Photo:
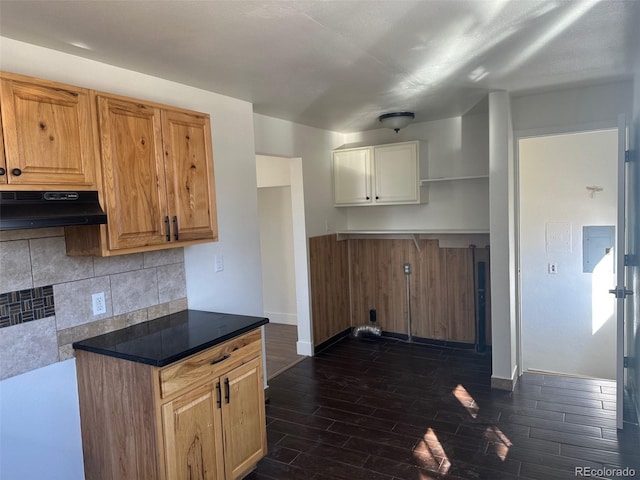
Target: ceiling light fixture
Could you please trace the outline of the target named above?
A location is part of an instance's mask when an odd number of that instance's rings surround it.
[[[394,112],[381,115],[378,118],[383,127],[393,129],[397,134],[400,129],[405,127],[415,118],[415,114],[411,112]]]

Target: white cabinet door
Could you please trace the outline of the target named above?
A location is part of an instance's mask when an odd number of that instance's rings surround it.
[[[374,147],[373,153],[375,186],[374,201],[378,204],[403,204],[420,202],[419,179],[419,171],[417,143],[400,143]]]
[[[370,204],[372,201],[371,188],[371,148],[362,148],[333,152],[333,159],[334,189],[334,201],[335,205],[347,205]]]

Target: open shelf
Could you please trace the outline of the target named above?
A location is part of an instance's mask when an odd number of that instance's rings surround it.
[[[437,177],[433,178],[421,179],[420,183],[425,184],[438,182],[455,181],[467,180],[482,179],[488,179],[490,175],[485,175],[468,176],[450,177]]]

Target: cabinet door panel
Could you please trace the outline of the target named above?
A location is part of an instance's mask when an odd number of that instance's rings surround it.
[[[266,427],[263,383],[261,358],[257,358],[244,365],[235,369],[223,378],[227,381],[222,389],[228,394],[228,400],[223,405],[222,413],[225,432],[225,439],[224,443],[226,476],[227,480],[236,479],[245,474],[266,454]]]
[[[107,207],[109,248],[113,250],[161,244],[167,241],[165,219],[167,214],[165,177],[162,152],[160,109],[100,96],[97,99],[102,152],[104,193]]]
[[[220,480],[224,478],[224,470],[222,448],[222,430],[214,383],[209,383],[182,396],[162,406],[162,419],[164,431],[166,467],[167,478],[173,480]]]
[[[176,240],[176,225],[179,230],[178,240],[216,239],[217,235],[216,204],[215,200],[211,131],[209,119],[204,116],[167,110],[162,112],[162,121],[169,213],[172,218],[176,217],[177,225],[173,224],[173,240]]]
[[[334,190],[334,204],[339,205],[362,204],[371,203],[371,183],[370,160],[370,148],[362,149],[333,152],[333,158]]]
[[[38,184],[81,186],[95,186],[92,131],[90,119],[90,102],[88,90],[70,87],[66,89],[3,79],[1,85],[1,95],[6,153],[8,183],[19,185]],[[12,173],[13,169],[19,169],[22,174],[16,175]]]
[[[7,184],[7,174],[5,154],[4,146],[3,133],[2,122],[2,118],[1,105],[0,108],[0,169],[4,169],[4,173],[0,174],[0,185]]]
[[[408,144],[388,145],[374,148],[375,188],[375,195],[376,203],[384,203],[388,204],[399,203],[417,203],[419,199],[418,161],[416,143]]]

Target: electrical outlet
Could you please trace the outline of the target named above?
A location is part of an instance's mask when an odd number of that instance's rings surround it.
[[[558,267],[557,263],[548,263],[548,273],[551,274],[557,274],[558,272]]]
[[[223,255],[221,254],[216,254],[214,258],[214,271],[216,272],[220,272],[224,270],[224,264]]]
[[[92,294],[93,315],[98,315],[106,313],[106,307],[105,296],[104,292],[100,292]]]

